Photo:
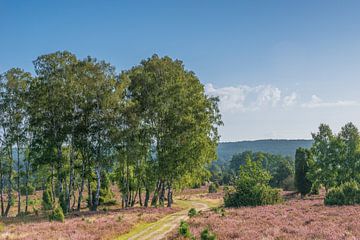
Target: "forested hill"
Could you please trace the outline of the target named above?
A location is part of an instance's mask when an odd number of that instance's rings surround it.
[[[295,152],[298,147],[302,147],[307,148],[311,147],[313,140],[274,140],[263,140],[247,141],[229,142],[225,142],[219,143],[218,148],[218,159],[221,161],[229,161],[234,154],[249,150],[255,152],[259,151],[264,152],[275,154],[279,154],[285,156],[290,156],[294,159]]]

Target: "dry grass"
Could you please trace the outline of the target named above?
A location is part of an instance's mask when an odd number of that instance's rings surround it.
[[[329,240],[334,239],[360,239],[360,206],[352,206],[330,207],[324,206],[322,197],[316,197],[302,200],[297,198],[289,200],[283,204],[271,206],[247,207],[236,209],[232,208],[226,209],[225,216],[221,216],[221,214],[210,211],[205,212],[190,220],[191,232],[198,238],[202,230],[208,226],[218,237],[218,239],[242,239],[246,240],[261,239],[325,239]]]

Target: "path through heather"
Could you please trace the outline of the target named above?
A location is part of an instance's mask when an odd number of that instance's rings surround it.
[[[205,203],[194,200],[188,200],[190,207],[184,210],[169,215],[153,223],[149,224],[144,228],[139,229],[135,228],[128,233],[120,237],[116,240],[130,239],[128,240],[159,240],[164,239],[167,235],[169,233],[175,229],[179,227],[180,221],[188,219],[188,211],[190,208],[194,208],[198,211],[202,211],[208,209],[209,205]]]

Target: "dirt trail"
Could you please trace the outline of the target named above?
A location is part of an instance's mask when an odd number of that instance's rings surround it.
[[[128,233],[116,239],[119,240],[126,240],[124,239],[133,240],[160,240],[165,238],[168,233],[179,227],[180,221],[188,219],[188,211],[190,208],[194,208],[198,211],[205,210],[209,208],[208,204],[194,200],[188,200],[190,207],[186,209],[169,215],[161,219],[156,222],[148,224],[143,228],[139,229],[135,228]]]

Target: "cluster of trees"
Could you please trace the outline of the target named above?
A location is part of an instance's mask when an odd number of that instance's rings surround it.
[[[219,166],[213,163],[210,169],[212,174],[211,180],[220,184],[232,184],[237,176],[238,176],[240,167],[245,164],[247,160],[260,162],[263,168],[269,172],[272,178],[269,181],[270,186],[279,188],[283,188],[287,190],[294,190],[294,161],[291,157],[287,156],[277,155],[269,153],[261,152],[244,151],[244,152],[233,155],[233,156],[228,166]]]
[[[137,200],[143,206],[163,204],[167,197],[167,206],[171,207],[173,189],[202,180],[206,173],[206,164],[216,159],[216,148],[219,138],[217,127],[222,123],[218,108],[218,99],[205,95],[203,86],[192,71],[187,71],[181,61],[155,55],[129,70],[117,74],[112,64],[89,57],[80,60],[72,53],[65,51],[40,56],[34,62],[35,76],[16,67],[0,75],[0,195],[1,215],[6,216],[17,197],[18,214],[22,212],[21,195],[26,195],[24,212],[28,212],[28,197],[33,187],[44,190],[54,202],[58,202],[65,213],[73,209],[79,210],[86,191],[88,207],[94,211],[109,195],[109,180],[118,183],[124,207],[133,206]]]
[[[298,149],[296,155],[296,185],[300,192],[304,195],[315,189],[316,190],[322,185],[330,196],[335,196],[334,191],[339,192],[341,196],[352,186],[355,191],[360,183],[360,133],[356,126],[351,122],[342,127],[338,134],[334,134],[330,127],[325,124],[321,124],[317,133],[312,134],[314,142],[310,150],[302,149]],[[331,198],[329,202],[333,203]]]

